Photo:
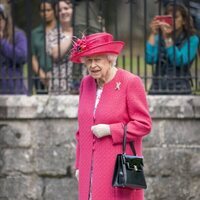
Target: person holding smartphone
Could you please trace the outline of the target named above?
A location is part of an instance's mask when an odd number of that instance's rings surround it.
[[[153,67],[153,75],[152,84],[149,91],[149,94],[192,94],[192,83],[190,71],[191,66],[198,52],[199,39],[194,28],[193,23],[191,16],[189,16],[188,11],[183,4],[178,4],[174,5],[173,3],[167,6],[165,10],[165,16],[161,18],[157,16],[152,20],[150,24],[150,28],[151,32],[146,45],[146,60],[147,64],[151,64]],[[172,20],[165,21],[170,14],[172,16]]]
[[[11,95],[20,94],[27,94],[27,89],[24,82],[23,77],[23,69],[24,65],[27,61],[27,39],[24,31],[20,29],[13,24],[13,19],[11,13],[11,8],[9,4],[0,2],[0,95],[4,95],[13,94]]]
[[[165,7],[170,3],[176,3],[174,4],[180,3],[184,4],[187,8],[188,9],[190,10],[190,13],[194,21],[194,26],[199,33],[200,31],[200,1],[198,0],[176,0],[176,2],[173,0],[157,0],[157,2],[161,2],[161,5],[162,3],[163,7]]]

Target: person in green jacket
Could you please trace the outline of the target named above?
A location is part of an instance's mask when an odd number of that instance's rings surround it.
[[[37,95],[38,94],[45,94],[47,93],[48,79],[48,72],[50,72],[52,68],[51,58],[46,53],[46,41],[45,39],[47,34],[56,27],[56,20],[53,8],[53,0],[41,0],[39,7],[40,11],[40,15],[42,19],[42,23],[32,31],[32,68],[35,75],[34,83]]]

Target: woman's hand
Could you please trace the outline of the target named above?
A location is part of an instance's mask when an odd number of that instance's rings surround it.
[[[51,77],[50,73],[48,73],[44,72],[41,68],[39,71],[39,76],[42,83],[46,86],[48,86],[49,82],[49,81]]]
[[[110,126],[106,124],[97,124],[99,125],[95,125],[91,127],[91,130],[94,135],[98,138],[100,138],[106,136],[111,135],[110,130]]]
[[[3,31],[0,30],[0,40],[3,39]]]
[[[159,21],[155,18],[157,17],[154,17],[150,24],[150,28],[151,32],[149,36],[148,41],[151,45],[155,45],[155,35],[159,34],[158,33],[159,27]]]
[[[151,34],[156,35],[158,33],[159,27],[159,21],[155,18],[157,17],[154,17],[150,24]]]
[[[163,38],[168,38],[172,36],[173,27],[167,23],[164,22],[160,22],[159,25],[162,32]]]

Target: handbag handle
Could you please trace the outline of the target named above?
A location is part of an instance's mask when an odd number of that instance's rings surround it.
[[[127,129],[127,125],[124,125],[124,129],[123,144],[123,149],[122,150],[124,155],[126,152],[126,141]],[[136,151],[134,146],[134,142],[133,141],[129,143],[134,156],[136,156]]]

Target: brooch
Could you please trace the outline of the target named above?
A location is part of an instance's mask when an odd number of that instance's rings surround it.
[[[121,82],[116,82],[115,90],[120,90]]]

